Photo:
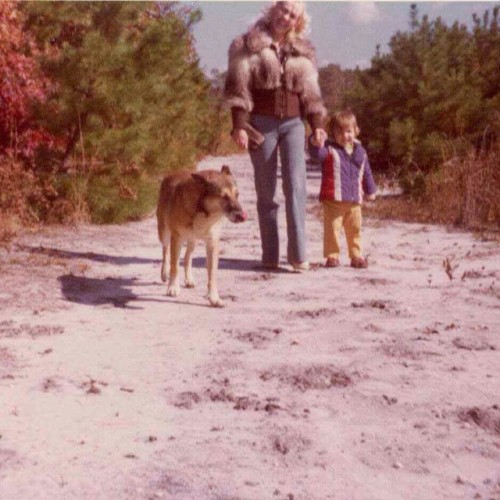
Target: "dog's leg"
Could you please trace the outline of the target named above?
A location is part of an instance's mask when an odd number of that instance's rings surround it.
[[[217,281],[218,260],[219,254],[219,243],[218,238],[211,238],[206,241],[207,255],[208,288],[208,296],[211,307],[224,307],[225,303],[221,299],[218,292]]]
[[[170,256],[170,277],[167,291],[167,295],[174,297],[178,295],[180,291],[179,282],[179,261],[182,244],[182,241],[179,234],[173,231],[171,235]]]
[[[168,277],[169,271],[168,269],[170,256],[170,235],[169,238],[168,242],[163,242],[162,245],[162,257],[161,274],[161,278],[162,282],[166,282]]]
[[[169,271],[168,267],[169,265],[169,256],[170,238],[171,238],[169,226],[167,225],[162,212],[158,210],[158,231],[159,239],[161,243],[162,247],[161,281],[166,282],[168,277]]]
[[[188,288],[193,288],[195,285],[192,274],[192,255],[195,248],[196,242],[193,240],[188,240],[187,245],[186,251],[184,259],[185,281],[185,286]]]

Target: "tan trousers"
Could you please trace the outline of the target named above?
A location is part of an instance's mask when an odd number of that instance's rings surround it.
[[[346,236],[349,254],[350,259],[362,256],[361,247],[361,230],[362,218],[361,205],[356,203],[325,200],[323,201],[324,235],[324,257],[329,258],[339,258],[340,250],[340,238],[343,227]]]

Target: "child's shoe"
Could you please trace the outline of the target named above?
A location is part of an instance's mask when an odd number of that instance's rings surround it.
[[[309,271],[310,267],[310,265],[308,261],[303,261],[305,262],[292,263],[292,265],[293,271],[299,273],[305,271]]]
[[[339,259],[333,257],[329,257],[326,259],[325,266],[327,268],[334,268],[339,266],[340,264]]]
[[[351,267],[359,269],[363,269],[368,267],[368,262],[366,258],[362,257],[355,257],[351,259]]]

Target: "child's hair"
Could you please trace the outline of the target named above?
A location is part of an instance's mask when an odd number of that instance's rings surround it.
[[[329,126],[328,127],[330,135],[334,136],[336,132],[342,132],[346,127],[351,126],[354,128],[355,134],[357,138],[360,132],[355,115],[351,110],[342,110],[344,111],[339,111],[333,114],[329,122]]]

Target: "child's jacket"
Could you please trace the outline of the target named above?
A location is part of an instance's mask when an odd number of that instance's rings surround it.
[[[364,194],[374,194],[377,190],[366,152],[359,141],[354,141],[354,148],[351,155],[341,146],[331,140],[327,140],[323,148],[319,148],[310,144],[309,150],[311,157],[322,163],[322,179],[319,198],[322,200],[345,201],[362,204]]]

